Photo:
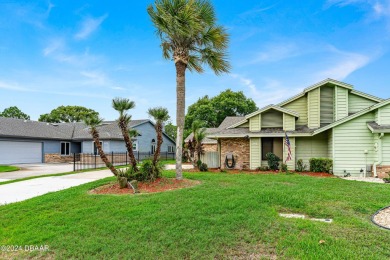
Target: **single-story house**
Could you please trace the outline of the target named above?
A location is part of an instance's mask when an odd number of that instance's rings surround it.
[[[83,123],[50,123],[27,120],[0,117],[0,164],[33,163],[39,163],[66,162],[72,160],[73,154],[82,153],[96,153],[96,147],[89,132],[89,128]],[[147,119],[141,120],[132,120],[129,124],[129,128],[137,130],[139,135],[133,138],[133,148],[134,152],[147,153],[153,154],[156,148],[156,143],[157,139],[155,130],[154,123]],[[126,149],[120,129],[115,121],[105,121],[102,125],[98,127],[103,148],[106,153],[126,153]],[[169,136],[164,133],[161,152],[175,153],[175,142]]]
[[[236,163],[234,167],[239,169],[246,168],[253,169],[267,165],[266,154],[271,151],[285,161],[288,154],[285,142],[285,134],[287,133],[290,142],[292,157],[287,163],[289,170],[295,170],[297,161],[301,158],[308,167],[310,158],[329,158],[333,160],[333,173],[340,176],[348,174],[352,176],[373,175],[385,178],[390,170],[390,99],[383,99],[355,90],[352,85],[331,79],[327,79],[305,89],[300,93],[276,105],[268,105],[253,113],[242,117],[227,117],[223,123],[217,128],[207,130],[209,140],[213,140],[213,149],[219,153],[220,168],[226,168],[225,161],[227,154],[233,154]]]

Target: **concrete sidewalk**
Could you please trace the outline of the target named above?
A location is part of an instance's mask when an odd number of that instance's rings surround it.
[[[63,190],[72,187],[76,186],[108,177],[113,176],[113,174],[108,170],[101,170],[99,171],[88,172],[52,177],[44,177],[2,185],[0,185],[0,205],[2,205],[25,200],[42,195],[47,193],[52,192]]]

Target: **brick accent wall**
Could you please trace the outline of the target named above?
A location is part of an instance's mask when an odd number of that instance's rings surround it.
[[[243,138],[231,138],[229,139],[222,139],[220,140],[221,144],[221,168],[223,169],[227,169],[225,165],[225,159],[227,154],[232,152],[236,163],[235,168],[236,169],[249,169],[250,165],[250,148],[249,139]]]
[[[379,178],[385,178],[389,177],[387,173],[390,173],[390,165],[379,165],[375,168],[377,168],[377,174]]]
[[[217,152],[218,150],[218,145],[216,144],[203,144],[204,151],[207,152]]]
[[[73,155],[65,156],[61,156],[60,154],[56,153],[53,153],[49,154],[45,154],[44,157],[44,162],[47,163],[64,163],[73,162]]]

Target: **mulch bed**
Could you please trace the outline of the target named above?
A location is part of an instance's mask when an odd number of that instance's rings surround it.
[[[178,180],[171,178],[160,178],[153,182],[138,182],[138,188],[141,194],[146,193],[152,193],[168,191],[185,188],[192,187],[197,185],[201,183],[200,181],[186,179],[182,180]],[[90,191],[91,194],[107,194],[128,195],[133,195],[133,190],[128,188],[120,189],[118,182],[113,182],[97,188]]]
[[[286,174],[286,173],[278,171],[267,171],[249,170],[239,170],[235,169],[231,170],[226,170],[222,172],[220,169],[208,169],[208,172],[217,173],[239,174]],[[336,177],[333,175],[328,173],[318,172],[301,172],[289,171],[292,173],[305,176],[320,177],[326,177],[324,178],[331,177]],[[187,172],[195,172],[199,173],[200,171],[196,169],[191,169],[189,170],[184,170]]]

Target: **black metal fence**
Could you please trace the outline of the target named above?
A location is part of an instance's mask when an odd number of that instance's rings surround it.
[[[74,153],[73,163],[74,167],[73,168],[74,171],[79,171],[89,169],[95,169],[105,167],[105,164],[100,157],[99,154],[89,153]],[[127,165],[131,162],[127,152],[123,153],[116,153],[112,152],[110,153],[106,153],[108,160],[115,166],[120,166]],[[148,159],[152,159],[153,155],[151,152],[134,152],[134,156],[138,162]],[[160,155],[160,160],[166,160],[175,159],[175,153],[161,152]]]

